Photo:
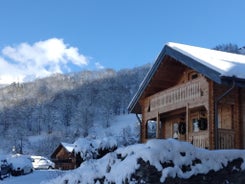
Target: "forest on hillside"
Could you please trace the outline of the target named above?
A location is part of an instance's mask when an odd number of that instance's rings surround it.
[[[140,84],[150,67],[150,64],[142,66],[132,69],[126,69],[118,71],[109,69],[94,71],[85,71],[63,75],[57,74],[47,78],[39,79],[29,83],[15,83],[0,89],[0,139],[4,141],[0,144],[5,151],[10,152],[14,146],[17,152],[36,152],[43,155],[47,155],[62,141],[73,142],[79,137],[87,137],[89,128],[96,122],[100,122],[104,127],[108,127],[112,124],[114,116],[127,113],[127,107],[131,99],[137,90]],[[39,141],[33,145],[29,145],[28,137],[39,135],[46,135],[46,139]],[[26,147],[31,148],[31,150],[26,150]],[[0,153],[4,151],[0,149]]]
[[[36,80],[28,83],[12,83],[11,85],[0,88],[0,138],[2,141],[0,149],[0,153],[7,153],[11,152],[14,146],[16,151],[20,153],[24,152],[33,154],[37,153],[41,155],[49,155],[61,141],[73,142],[80,137],[87,137],[89,129],[99,122],[105,128],[110,126],[115,116],[127,113],[127,107],[130,101],[138,89],[139,86],[152,64],[147,64],[140,67],[116,71],[112,69],[106,69],[94,71],[84,71],[62,75],[63,74],[55,74],[50,77]],[[228,43],[218,45],[212,49],[236,53],[245,54],[245,47],[240,48],[235,44]],[[37,139],[34,145],[29,139]],[[38,136],[46,138],[38,140]]]

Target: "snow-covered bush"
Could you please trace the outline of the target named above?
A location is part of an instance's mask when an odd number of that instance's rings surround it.
[[[142,162],[151,165],[156,171],[160,173],[160,177],[158,182],[164,182],[168,177],[173,178],[177,177],[186,179],[199,174],[206,174],[211,171],[217,171],[227,166],[232,161],[239,158],[243,161],[240,167],[241,170],[245,170],[245,150],[220,150],[212,151],[194,147],[192,144],[185,142],[181,142],[173,139],[161,140],[154,139],[144,144],[137,144],[119,148],[115,151],[106,155],[100,159],[96,160],[89,160],[85,162],[77,169],[70,173],[49,182],[51,184],[58,184],[64,181],[68,181],[69,184],[76,183],[81,183],[85,184],[90,183],[118,183],[116,184],[135,182],[144,182],[145,176],[149,170],[143,171],[143,175],[138,175],[136,179],[134,174],[140,171]]]

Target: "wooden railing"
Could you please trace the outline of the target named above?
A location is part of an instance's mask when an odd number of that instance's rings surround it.
[[[207,87],[203,85],[204,79],[197,79],[199,80],[194,80],[168,89],[158,93],[154,95],[149,98],[150,104],[150,111],[153,111],[157,109],[158,108],[165,107],[173,104],[177,104],[183,102],[193,99],[196,99],[204,95],[204,89]]]
[[[218,133],[219,149],[233,149],[235,145],[234,146],[235,139],[235,135],[234,130],[226,129],[220,129],[219,128]]]
[[[226,129],[219,129],[218,133],[219,149],[234,149],[235,135],[234,130]],[[203,148],[208,148],[210,147],[209,142],[208,132],[206,130],[205,132],[201,132],[189,133],[189,142],[190,142],[195,146]]]
[[[202,148],[209,148],[209,145],[208,132],[205,131],[205,132],[194,133],[190,133],[189,136],[189,142],[190,142],[195,146]]]

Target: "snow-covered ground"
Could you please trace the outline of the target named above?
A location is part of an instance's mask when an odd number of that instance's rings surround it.
[[[1,184],[38,184],[44,181],[50,180],[59,176],[65,173],[65,172],[57,170],[36,170],[31,173],[26,175],[20,176],[11,176],[7,178],[3,179],[5,180],[0,181]]]
[[[158,170],[161,172],[160,182],[164,182],[167,177],[173,177],[177,176],[185,179],[198,174],[205,174],[212,170],[217,171],[226,166],[230,162],[237,158],[241,158],[243,162],[240,168],[245,171],[245,150],[214,150],[212,151],[195,147],[191,144],[186,142],[181,142],[174,139],[161,140],[153,139],[144,144],[136,144],[119,148],[115,151],[108,154],[100,159],[96,160],[91,159],[85,162],[78,168],[74,170],[62,172],[63,171],[54,170],[40,171],[36,170],[32,173],[24,176],[6,178],[2,182],[7,184],[25,184],[23,183],[34,184],[60,184],[66,181],[70,184],[74,184],[81,183],[85,184],[100,183],[98,179],[102,179],[103,183],[114,183],[119,184],[123,183],[126,179],[132,183],[136,182],[132,175],[140,166],[138,160],[141,159],[146,162],[148,162]],[[232,168],[235,170],[241,170],[238,168]],[[189,168],[184,170],[183,168]],[[168,163],[167,165],[163,163]]]
[[[80,151],[82,155],[82,153],[86,153],[93,152],[95,148],[99,147],[103,148],[108,147],[124,145],[135,143],[138,139],[139,131],[139,127],[138,122],[135,115],[131,114],[125,114],[127,115],[116,116],[111,123],[109,127],[103,127],[99,121],[89,130],[89,136],[86,138],[81,138],[74,142],[77,146],[75,151]],[[67,172],[62,172],[58,170],[47,170],[49,171],[41,170],[34,170],[33,173],[22,176],[18,176],[14,177],[6,178],[2,181],[0,183],[17,184],[37,184],[42,181],[49,180],[56,177],[61,174]],[[6,155],[0,154],[0,160],[8,158],[9,162],[10,162],[12,155]],[[31,141],[36,141],[40,139],[43,139],[43,135],[35,137],[30,137]],[[93,145],[93,147],[90,146],[91,142]],[[21,163],[24,165],[26,163]]]
[[[22,176],[6,178],[0,183],[17,184],[40,184],[59,184],[64,183],[74,184],[78,183],[89,184],[96,182],[96,184],[103,183],[113,183],[120,184],[126,180],[134,182],[136,180],[132,176],[136,170],[140,168],[139,159],[149,163],[157,169],[161,174],[160,181],[164,182],[167,177],[173,177],[177,176],[181,178],[189,178],[194,175],[201,174],[205,174],[212,170],[217,171],[226,166],[231,161],[237,158],[241,158],[243,162],[240,169],[245,170],[245,150],[214,150],[212,151],[195,147],[191,144],[186,142],[181,142],[174,139],[161,140],[157,139],[153,139],[144,144],[139,144],[137,143],[127,146],[122,145],[128,141],[136,141],[131,139],[137,139],[138,130],[137,129],[137,121],[135,116],[129,115],[118,117],[110,128],[103,129],[99,126],[92,129],[90,133],[90,139],[95,138],[95,142],[102,146],[115,144],[115,139],[119,148],[113,152],[109,153],[100,159],[89,159],[82,163],[80,167],[74,170],[62,172],[63,171],[53,170],[41,171],[35,170],[33,173]],[[76,141],[77,146],[76,151],[86,152],[93,151],[91,146],[84,147],[83,145],[88,145],[87,140],[83,138]],[[132,124],[132,119],[136,123]],[[188,168],[184,170],[183,168]],[[238,168],[233,168],[239,170]]]
[[[98,179],[104,179],[103,183],[113,183],[120,184],[127,180],[132,182],[135,180],[131,176],[140,166],[137,160],[141,159],[149,163],[162,173],[160,180],[160,182],[164,182],[167,177],[173,177],[177,176],[185,179],[198,174],[206,174],[212,170],[217,171],[226,166],[230,162],[237,158],[244,159],[240,169],[245,170],[245,150],[216,150],[212,151],[195,147],[191,144],[186,142],[181,142],[174,139],[160,140],[155,139],[149,141],[145,144],[137,144],[117,149],[115,152],[110,153],[98,160],[90,160],[82,164],[79,168],[68,174],[59,177],[51,181],[43,182],[43,184],[59,184],[66,180],[70,184],[74,184],[80,182],[85,184],[92,183]],[[164,167],[164,163],[172,163],[168,166]],[[188,168],[187,170],[183,170],[183,168]]]

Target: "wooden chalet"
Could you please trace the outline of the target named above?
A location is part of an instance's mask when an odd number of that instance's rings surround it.
[[[174,138],[192,143],[196,146],[208,149],[229,149],[236,148],[241,149],[245,148],[245,55],[235,54],[175,43],[166,44],[140,86],[138,91],[128,106],[129,112],[137,114],[141,124],[141,141],[144,142],[152,138]],[[140,113],[142,117],[139,117]]]
[[[56,169],[67,170],[74,169],[78,167],[79,167],[83,160],[82,159],[80,156],[80,154],[76,154],[74,151],[75,146],[74,144],[64,143],[60,143],[59,145],[54,151],[51,156],[51,160],[55,163],[55,167]]]

